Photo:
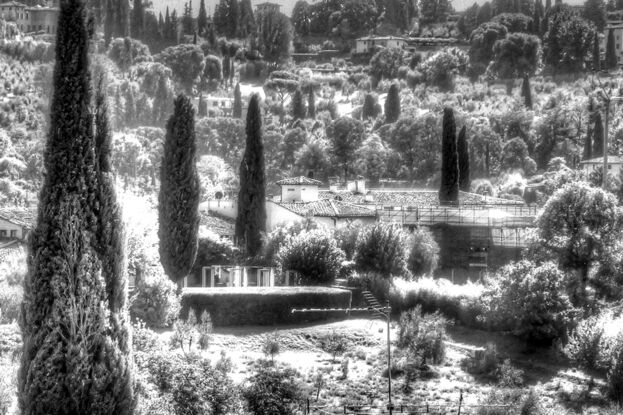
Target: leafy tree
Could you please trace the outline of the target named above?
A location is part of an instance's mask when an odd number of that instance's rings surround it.
[[[486,311],[485,317],[494,327],[504,330],[511,330],[514,334],[523,338],[530,344],[543,345],[565,336],[570,323],[572,306],[565,291],[566,278],[563,272],[559,270],[555,263],[549,262],[539,265],[533,263],[529,261],[523,261],[503,267],[482,296]]]
[[[383,48],[372,56],[369,63],[370,69],[370,74],[378,80],[387,79],[394,79],[398,77],[398,69],[406,64],[405,56],[403,50],[398,48]]]
[[[198,16],[197,21],[197,30],[199,35],[202,36],[205,34],[208,27],[208,19],[207,12],[205,4],[205,0],[200,0],[200,4]]]
[[[208,84],[220,81],[222,78],[222,65],[221,61],[218,56],[214,55],[207,55],[205,58],[204,68],[202,76],[205,81],[206,79]]]
[[[200,186],[198,174],[196,168],[196,147],[194,113],[194,108],[189,98],[181,95],[175,100],[173,114],[167,122],[167,132],[164,144],[163,158],[160,172],[159,215],[159,228],[158,232],[160,260],[168,277],[180,287],[183,278],[188,275],[196,259],[199,218],[198,210],[200,194]]]
[[[290,44],[292,40],[292,29],[289,18],[280,12],[274,10],[257,15],[258,23],[258,44],[263,57],[268,62],[274,67],[288,59],[290,56]]]
[[[606,8],[604,0],[586,0],[584,3],[583,15],[585,19],[591,22],[595,25],[598,32],[603,32],[604,28],[606,25]]]
[[[440,204],[458,204],[459,198],[459,169],[457,147],[456,125],[454,118],[454,113],[453,109],[448,107],[444,109],[443,121],[442,146],[441,187],[440,185],[439,198]]]
[[[246,37],[255,33],[256,25],[251,0],[241,0],[240,5],[240,16],[239,31],[238,33],[241,38],[246,38]]]
[[[303,392],[297,380],[299,375],[292,369],[288,367],[284,368],[273,368],[269,366],[261,366],[255,375],[249,379],[248,383],[242,393],[250,412],[255,415],[274,414],[289,415],[293,415],[298,405],[303,400]]]
[[[425,0],[420,2],[419,6],[420,10],[420,23],[422,24],[437,23],[446,21],[448,15],[452,10],[450,2],[446,0]]]
[[[499,23],[507,28],[508,33],[514,33],[518,32],[529,33],[529,28],[532,23],[532,18],[522,13],[502,13],[495,16],[490,22]]]
[[[491,64],[490,70],[501,78],[507,79],[512,78],[517,78],[534,75],[540,63],[540,42],[537,36],[521,33],[512,33],[504,39],[496,41],[493,48],[493,60]]]
[[[325,177],[326,179],[329,166],[328,160],[329,146],[324,140],[317,139],[305,144],[295,155],[295,172],[302,174],[308,174],[312,172],[314,177],[318,178]]]
[[[362,112],[361,114],[363,119],[366,120],[372,118],[376,118],[380,111],[380,108],[377,99],[376,95],[370,93],[366,93],[364,97],[364,103],[362,108]]]
[[[454,81],[457,74],[463,73],[467,66],[468,58],[466,54],[457,48],[451,48],[436,52],[427,58],[420,66],[421,71],[427,83],[436,86],[445,92],[454,89]]]
[[[484,73],[494,56],[493,49],[494,44],[499,40],[506,38],[508,31],[505,26],[498,23],[491,22],[487,22],[479,25],[471,34],[469,54],[470,68],[469,70],[470,76],[475,78]]]
[[[616,54],[615,44],[614,37],[614,30],[609,28],[606,46],[606,53],[605,60],[606,68],[610,70],[615,69],[617,66],[618,62]]]
[[[241,95],[240,84],[238,83],[237,82],[234,92],[233,114],[234,119],[235,118],[242,118],[242,99]]]
[[[279,262],[282,269],[298,272],[301,276],[305,285],[322,285],[331,283],[339,273],[341,268],[341,264],[344,258],[344,254],[338,247],[335,239],[324,228],[307,232],[303,232],[287,240],[281,247],[278,253]]]
[[[429,230],[422,228],[418,228],[412,235],[409,242],[410,246],[410,250],[407,262],[407,267],[414,277],[417,277],[432,273],[438,266],[439,247]]]
[[[389,152],[384,143],[377,134],[373,134],[368,137],[357,151],[355,155],[357,160],[356,165],[356,172],[369,179],[371,183],[375,185],[378,184],[387,171],[387,161],[389,154]]]
[[[291,18],[294,29],[299,36],[305,36],[309,35],[310,31],[311,19],[311,13],[310,6],[308,2],[304,0],[298,0],[294,5]]]
[[[151,54],[148,46],[137,40],[127,37],[125,38],[115,38],[111,43],[108,52],[108,57],[119,66],[120,69],[124,72],[128,71],[132,65],[147,61],[151,59]]]
[[[377,5],[375,0],[345,0],[340,10],[331,14],[329,24],[332,36],[338,36],[344,39],[353,39],[368,33],[371,28],[375,27],[378,14]]]
[[[604,152],[604,131],[601,114],[598,110],[594,116],[595,122],[594,128],[592,132],[593,136],[593,141],[592,156],[598,157],[603,156]]]
[[[281,104],[282,112],[283,113],[284,106],[286,98],[288,95],[292,94],[300,88],[300,80],[298,76],[289,72],[283,71],[273,71],[264,84],[264,90],[267,92],[272,92],[277,94]]]
[[[238,197],[238,215],[236,221],[235,234],[239,244],[247,256],[254,257],[260,252],[262,244],[262,234],[266,229],[264,153],[262,139],[262,123],[259,96],[254,94],[250,100],[247,114],[246,127],[246,145],[242,161],[240,165],[240,189]]]
[[[294,120],[298,120],[305,119],[307,111],[302,90],[300,88],[295,91],[292,99],[291,108],[291,113]]]
[[[392,123],[398,120],[401,111],[399,89],[398,85],[394,83],[390,87],[385,103],[385,115],[387,123]]]
[[[171,69],[174,77],[189,94],[191,92],[197,80],[203,72],[205,65],[205,58],[202,50],[200,46],[191,44],[183,44],[167,48],[159,54],[155,56],[156,61],[160,62]]]
[[[469,192],[471,184],[470,178],[469,159],[469,153],[468,144],[466,136],[466,126],[463,126],[459,133],[457,143],[458,162],[459,170],[459,189],[465,192]]]
[[[621,235],[621,208],[617,206],[617,201],[615,196],[601,189],[592,187],[580,182],[568,184],[554,193],[547,202],[537,220],[537,237],[534,243],[536,249],[542,254],[546,252],[558,261],[560,267],[573,273],[570,287],[574,304],[586,305],[586,286],[596,281],[590,272],[594,266],[608,262],[615,254]]]
[[[355,160],[354,154],[363,141],[365,132],[363,122],[348,117],[342,117],[332,122],[327,128],[327,136],[330,141],[330,148],[331,154],[344,171],[345,180],[348,179],[349,170],[351,170]]]
[[[123,255],[116,203],[109,179],[109,144],[105,110],[100,96],[96,108],[97,140],[94,133],[89,54],[89,34],[85,4],[82,0],[61,1],[56,40],[56,63],[54,71],[54,89],[50,114],[50,129],[44,156],[46,174],[40,194],[37,222],[29,239],[28,273],[25,277],[20,322],[23,344],[18,380],[18,401],[20,412],[25,414],[108,413],[133,414],[135,405],[134,385],[125,304],[125,281],[122,268],[116,263]],[[112,221],[106,229],[101,229],[99,219],[106,218]],[[105,205],[98,207],[97,201],[102,201]]]
[[[585,64],[586,59],[593,45],[594,34],[595,30],[593,25],[575,14],[566,4],[557,4],[549,11],[549,17],[544,21],[547,21],[548,29],[543,38],[544,48],[544,62],[551,67],[554,72],[577,72],[583,69]]]
[[[140,39],[143,37],[143,33],[145,20],[145,12],[143,4],[143,0],[134,0],[133,7],[131,15],[131,32],[132,36],[136,39]]]
[[[407,264],[406,242],[407,238],[401,227],[394,224],[378,223],[365,228],[361,231],[357,240],[356,252],[354,258],[355,266],[358,271],[370,274],[375,274],[387,278],[404,274]]]
[[[464,37],[468,38],[472,31],[481,23],[478,20],[478,15],[480,11],[480,6],[476,3],[475,3],[466,10],[464,16],[457,22],[457,26]]]

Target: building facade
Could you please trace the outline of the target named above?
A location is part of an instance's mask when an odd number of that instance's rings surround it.
[[[38,6],[30,7],[22,3],[12,1],[0,4],[0,17],[5,20],[15,22],[20,31],[25,33],[38,32],[43,32],[49,34],[56,34],[57,30],[59,10],[54,3],[48,3],[51,5],[46,7]]]
[[[378,37],[372,36],[357,38],[354,53],[357,54],[367,54],[375,52],[379,47],[388,48],[395,48],[404,49],[407,44],[406,39],[401,37],[388,36]]]

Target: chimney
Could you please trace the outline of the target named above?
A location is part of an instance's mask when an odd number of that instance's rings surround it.
[[[365,194],[366,192],[366,188],[365,179],[360,178],[356,180],[355,185],[355,191],[356,193]]]

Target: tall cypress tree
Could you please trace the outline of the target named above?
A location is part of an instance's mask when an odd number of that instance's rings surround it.
[[[316,117],[316,113],[315,94],[313,88],[309,88],[308,105],[308,118],[313,119],[317,118]]]
[[[246,147],[240,167],[240,188],[238,198],[238,213],[235,228],[235,233],[238,243],[244,250],[248,257],[254,257],[260,252],[262,245],[262,233],[266,231],[265,184],[265,167],[261,127],[262,122],[258,95],[254,94],[250,100],[247,113],[246,128]]]
[[[105,10],[104,29],[105,45],[108,47],[112,39],[114,33],[115,23],[115,12],[116,14],[115,0],[106,0]]]
[[[582,160],[588,160],[592,158],[592,129],[589,128],[586,136],[584,145],[583,154]]]
[[[593,70],[598,72],[601,68],[601,58],[599,40],[599,33],[596,32],[595,34],[593,48]]]
[[[195,262],[198,245],[198,236],[199,216],[198,211],[200,190],[198,173],[196,167],[196,147],[194,109],[189,98],[181,94],[175,101],[173,114],[168,121],[160,174],[161,183],[159,197],[159,247],[160,259],[165,272],[173,282],[177,282],[180,289],[183,278],[187,276]]]
[[[131,33],[133,38],[138,39],[143,39],[143,34],[145,15],[145,11],[143,5],[143,0],[134,0],[133,5],[132,15],[131,22]]]
[[[197,20],[197,26],[198,34],[203,37],[208,26],[208,19],[207,12],[205,4],[205,0],[201,0],[200,3],[199,12]]]
[[[302,90],[299,87],[295,92],[292,98],[291,110],[291,114],[294,120],[304,119],[306,116],[307,109],[306,109]]]
[[[439,194],[439,200],[441,205],[458,204],[459,200],[459,170],[457,148],[457,143],[456,128],[453,110],[452,108],[446,107],[444,110],[443,121],[442,144],[441,184]]]
[[[457,146],[458,159],[459,173],[459,190],[466,192],[470,191],[471,182],[470,178],[469,155],[469,151],[468,144],[466,136],[466,126],[463,126],[459,133],[458,137]]]
[[[233,117],[238,119],[242,118],[242,99],[241,94],[240,85],[241,84],[237,83],[234,92]]]
[[[377,109],[376,106],[377,102],[375,96],[370,93],[366,93],[364,97],[364,103],[362,109],[362,117],[364,120],[376,117],[376,113]]]
[[[595,123],[593,131],[593,144],[592,157],[603,157],[604,151],[604,126],[603,126],[601,113],[598,111],[595,115]]]
[[[530,84],[528,75],[524,75],[522,84],[521,93],[521,94],[524,99],[524,104],[528,109],[532,109],[533,104],[532,100],[532,96]]]
[[[229,37],[233,38],[238,37],[239,33],[240,21],[240,10],[238,0],[229,0],[229,9],[228,18],[229,28]]]
[[[614,33],[613,29],[609,29],[608,34],[606,48],[606,54],[605,59],[606,69],[610,70],[616,68],[617,64],[617,58],[616,54],[614,37]]]
[[[385,103],[385,115],[387,123],[392,123],[398,120],[401,110],[400,104],[399,89],[397,84],[393,83],[390,87]]]
[[[130,13],[129,0],[113,0],[116,2],[115,13],[114,26],[114,30],[113,37],[122,37],[124,38],[130,36],[130,32],[129,28],[130,22]]]
[[[132,414],[135,406],[132,373],[132,363],[125,314],[122,266],[123,247],[119,245],[120,235],[114,223],[103,229],[98,215],[109,216],[115,204],[108,182],[102,181],[109,146],[95,140],[92,111],[88,29],[84,0],[61,0],[56,45],[56,63],[54,71],[54,88],[50,117],[50,129],[44,155],[44,162],[47,173],[41,190],[37,223],[29,240],[28,272],[25,279],[20,321],[23,343],[18,390],[19,405],[22,414]],[[105,131],[98,116],[98,136]],[[98,201],[106,204],[98,208]]]

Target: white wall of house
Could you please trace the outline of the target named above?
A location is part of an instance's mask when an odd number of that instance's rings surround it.
[[[304,218],[300,215],[293,212],[283,207],[276,203],[271,201],[266,201],[266,208],[267,218],[266,227],[268,232],[272,231],[273,229],[282,224],[293,222],[294,223],[302,221]]]
[[[312,202],[318,200],[318,186],[312,185],[281,185],[281,202]]]
[[[25,231],[23,227],[19,225],[13,223],[2,218],[0,218],[0,238],[24,239],[25,235]]]

